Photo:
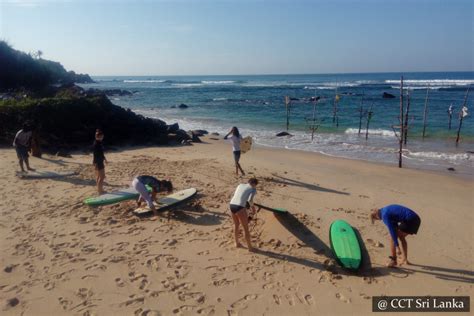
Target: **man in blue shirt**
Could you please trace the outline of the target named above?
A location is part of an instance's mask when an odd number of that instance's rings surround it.
[[[407,255],[407,243],[405,239],[407,235],[417,234],[421,221],[420,217],[413,211],[405,206],[393,204],[394,205],[389,205],[382,208],[373,210],[370,217],[373,223],[376,220],[382,220],[388,228],[391,238],[391,252],[390,261],[387,267],[395,267],[397,264],[397,254],[396,249],[400,250],[398,239],[401,241],[403,253],[403,258],[399,265],[406,264],[410,264]]]

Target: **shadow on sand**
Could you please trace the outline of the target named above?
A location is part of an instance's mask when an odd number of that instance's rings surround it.
[[[275,174],[272,174],[272,176],[277,178],[272,178],[268,179],[269,181],[280,184],[305,188],[305,189],[323,192],[330,193],[345,195],[350,195],[350,193],[344,192],[322,187],[317,185],[307,183],[280,176]]]

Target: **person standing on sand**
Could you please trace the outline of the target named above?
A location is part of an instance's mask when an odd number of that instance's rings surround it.
[[[242,137],[239,132],[238,128],[234,126],[227,135],[223,136],[225,140],[230,140],[232,143],[233,149],[233,153],[235,164],[236,170],[236,174],[237,176],[240,169],[242,176],[245,176],[245,173],[241,167],[240,163],[239,163],[241,155],[240,144]]]
[[[167,180],[159,180],[152,176],[145,175],[141,175],[134,178],[132,182],[132,186],[140,195],[137,201],[138,208],[140,206],[142,201],[145,201],[150,209],[156,217],[157,213],[153,201],[158,202],[156,198],[157,193],[162,191],[173,192],[173,187],[172,182]],[[147,191],[146,185],[152,188],[151,194]]]
[[[26,172],[23,165],[23,161],[26,165],[28,171],[34,171],[34,169],[30,167],[28,158],[29,156],[28,152],[30,151],[31,142],[32,138],[32,128],[26,124],[24,124],[22,129],[18,131],[14,139],[13,144],[16,150],[17,156],[19,160],[19,164],[22,172]]]
[[[105,158],[103,145],[104,133],[99,129],[97,129],[95,135],[95,140],[93,144],[93,164],[95,168],[96,175],[96,179],[97,187],[99,195],[100,195],[106,192],[103,189],[103,183],[105,179],[105,166],[103,162],[108,163],[107,159]]]
[[[398,255],[402,254],[403,257],[399,265],[410,264],[408,260],[408,248],[406,238],[407,235],[417,234],[421,221],[420,217],[412,210],[404,206],[395,204],[386,206],[380,209],[373,209],[370,217],[373,224],[375,220],[382,220],[388,228],[391,238],[391,254],[389,263],[386,265],[389,267],[393,267],[397,266],[397,254],[396,249],[398,249]],[[398,240],[399,238],[401,242],[403,252],[400,251]]]
[[[248,180],[248,184],[240,184],[236,189],[233,197],[230,202],[230,209],[234,225],[235,246],[238,248],[242,247],[238,239],[239,235],[239,227],[241,223],[244,229],[244,233],[248,248],[249,251],[253,251],[253,248],[251,244],[250,235],[248,227],[248,215],[247,211],[250,207],[255,214],[256,211],[253,205],[253,199],[257,192],[256,187],[258,183],[258,179],[252,178]]]

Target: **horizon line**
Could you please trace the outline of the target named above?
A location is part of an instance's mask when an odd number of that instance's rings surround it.
[[[257,74],[259,73],[249,74],[193,74],[159,75],[155,74],[131,75],[132,74],[108,75],[103,74],[101,75],[94,75],[88,74],[92,77],[124,77],[128,76],[145,77],[178,77],[201,76],[280,76],[311,75],[336,75],[359,74],[393,74],[416,73],[474,73],[474,69],[472,70],[464,70],[452,71],[448,70],[440,71],[404,71],[397,72],[393,71],[383,72],[385,71],[375,72],[351,72],[317,73],[265,73]]]

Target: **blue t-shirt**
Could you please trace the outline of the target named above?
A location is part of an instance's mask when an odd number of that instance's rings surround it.
[[[390,205],[386,206],[380,210],[380,216],[382,220],[388,228],[391,236],[394,242],[395,246],[398,246],[397,229],[398,223],[403,222],[407,222],[419,216],[416,213],[410,209],[401,205]]]
[[[151,187],[156,189],[158,192],[160,188],[160,181],[154,177],[146,175],[141,175],[143,176],[138,176],[137,178],[142,184],[147,185]]]

